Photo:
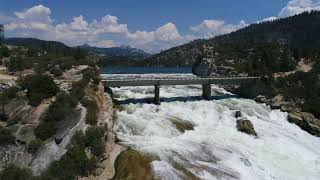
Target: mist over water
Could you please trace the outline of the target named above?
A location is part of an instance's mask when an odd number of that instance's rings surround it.
[[[277,110],[272,110],[266,106],[247,99],[226,98],[212,101],[178,101],[162,102],[160,106],[145,103],[125,104],[125,110],[117,113],[116,127],[118,136],[124,145],[128,146],[141,153],[151,155],[157,158],[151,164],[154,176],[163,179],[189,179],[193,178],[208,179],[277,179],[281,180],[286,179],[302,179],[315,180],[320,178],[320,139],[310,135],[295,125],[290,123],[286,120],[287,114]],[[201,86],[160,86],[160,96],[166,98],[196,96],[201,96]],[[126,87],[112,89],[115,96],[119,101],[131,98],[139,99],[153,96],[153,87]],[[258,138],[239,132],[236,128],[236,119],[233,114],[239,109],[243,116],[251,120],[258,135]],[[229,94],[223,89],[213,86],[211,91],[220,94]]]

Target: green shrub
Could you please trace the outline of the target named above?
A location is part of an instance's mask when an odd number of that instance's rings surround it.
[[[85,136],[86,134],[86,146],[88,146],[91,150],[95,156],[101,156],[104,151],[104,142],[102,138],[104,137],[104,132],[102,128],[93,126],[94,127],[89,127],[86,131]]]
[[[92,125],[98,124],[97,123],[97,115],[96,111],[87,111],[86,119],[86,123]]]
[[[68,94],[63,92],[64,93],[59,93],[56,97],[56,101],[53,102],[50,106],[48,112],[46,116],[45,121],[50,121],[54,120],[55,121],[59,121],[63,120],[68,113],[69,113],[77,106],[78,102],[76,98]]]
[[[11,87],[7,89],[0,93],[0,104],[2,108],[2,112],[4,113],[4,109],[7,104],[13,99],[15,98],[17,93],[20,89],[18,87],[12,86],[14,87]]]
[[[103,129],[98,127],[93,126],[88,128],[85,133],[85,134],[81,131],[76,132],[71,141],[71,148],[67,152],[60,160],[53,162],[45,172],[41,175],[41,179],[52,179],[71,180],[75,179],[79,176],[86,176],[93,172],[96,167],[99,158],[97,157],[101,156],[104,151],[104,145],[103,141],[104,133]],[[85,151],[86,147],[90,149],[94,156],[91,158],[88,157]]]
[[[19,83],[22,88],[27,90],[27,94],[29,101],[30,105],[35,106],[39,105],[43,99],[50,98],[56,95],[59,90],[59,88],[58,87],[50,76],[41,74],[36,74],[34,75],[29,75],[19,80]]]
[[[42,139],[40,140],[44,141],[51,137],[56,133],[57,127],[57,122],[53,121],[44,121],[42,122],[35,128],[34,132],[37,138]]]
[[[56,77],[59,77],[63,74],[61,69],[59,68],[54,67],[54,68],[51,69],[50,72],[51,73]]]
[[[15,86],[11,86],[13,87],[10,87],[3,92],[9,99],[12,99],[16,97],[17,92],[21,91],[19,90],[21,89]]]
[[[87,108],[86,123],[87,123],[91,125],[96,125],[97,123],[97,105],[95,100],[90,100],[87,98],[83,98],[81,101],[82,105],[86,107]]]
[[[36,138],[37,137],[43,141],[51,137],[56,133],[58,122],[64,120],[68,113],[72,112],[78,103],[77,99],[74,97],[64,92],[61,93],[60,93],[56,96],[56,100],[50,105],[48,111],[47,111],[43,120],[36,128],[35,131]]]
[[[0,145],[5,145],[14,144],[15,142],[15,138],[10,130],[6,128],[0,127]]]
[[[10,58],[10,60],[7,65],[9,71],[12,72],[21,71],[25,69],[24,66],[25,66],[23,58],[19,56],[15,57]]]
[[[40,147],[42,146],[43,142],[41,140],[37,139],[33,140],[29,143],[28,148],[28,152],[33,154],[37,152]]]
[[[44,94],[40,93],[29,93],[29,105],[36,107],[37,106],[40,104],[41,104],[42,100],[45,99]]]
[[[0,58],[3,57],[9,57],[10,55],[10,51],[7,47],[3,46],[0,45]]]
[[[85,92],[84,91],[86,87],[87,86],[89,81],[87,79],[83,79],[77,82],[73,83],[71,92],[72,96],[76,97],[79,101],[80,100],[85,96]]]
[[[67,180],[71,180],[76,179],[77,176],[84,176],[89,174],[95,167],[95,163],[97,163],[93,160],[88,158],[84,150],[85,149],[72,148],[71,147],[66,154],[62,156],[62,158],[58,161],[53,162],[49,167],[47,171],[42,175],[42,179],[52,179]]]
[[[26,168],[22,168],[14,165],[11,165],[6,168],[0,173],[0,179],[3,180],[30,180],[35,179],[32,175],[32,171]]]

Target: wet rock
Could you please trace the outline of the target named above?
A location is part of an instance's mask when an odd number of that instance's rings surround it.
[[[242,116],[240,111],[236,111],[234,117],[237,118],[241,117]]]
[[[236,126],[238,130],[249,135],[257,136],[257,134],[255,130],[251,121],[246,119],[240,119],[239,121],[238,119],[236,123],[238,124]]]
[[[315,118],[314,115],[311,114],[306,112],[292,112],[294,113],[289,113],[287,119],[288,121],[297,125],[302,129],[313,135],[318,136],[320,137],[320,123],[319,119]]]
[[[300,108],[294,107],[294,105],[283,105],[285,106],[281,106],[281,111],[290,113],[293,112],[300,112],[303,110]]]
[[[266,103],[267,102],[267,98],[266,97],[262,95],[258,95],[255,99],[256,102],[261,103]]]
[[[187,130],[192,130],[194,129],[194,125],[192,123],[184,121],[184,120],[174,117],[173,117],[169,119],[176,127],[176,129],[182,133],[183,133]]]
[[[273,109],[281,109],[281,108],[283,104],[283,102],[274,102],[270,104],[270,108]]]
[[[303,123],[303,121],[302,117],[297,114],[293,113],[289,113],[287,118],[289,122],[299,125]]]
[[[156,158],[143,154],[140,153],[132,149],[131,149],[124,151],[118,156],[116,161],[115,164],[116,173],[113,179],[154,179],[152,171],[151,162],[156,159]]]

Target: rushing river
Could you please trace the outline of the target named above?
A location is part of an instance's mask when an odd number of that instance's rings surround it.
[[[312,136],[295,125],[290,123],[286,120],[287,114],[278,110],[272,110],[265,105],[256,103],[252,100],[237,98],[221,98],[209,101],[197,100],[188,97],[201,96],[201,86],[161,86],[160,95],[164,101],[159,106],[146,103],[124,103],[124,110],[118,112],[116,120],[117,135],[123,144],[142,154],[154,157],[150,162],[152,174],[155,178],[166,179],[236,179],[251,180],[269,179],[288,180],[293,179],[300,180],[304,179],[313,180],[320,180],[320,138]],[[153,87],[124,87],[112,89],[115,97],[119,100],[153,97]],[[239,132],[236,128],[236,119],[233,115],[237,110],[241,111],[243,116],[251,120],[258,135],[258,138]],[[212,85],[212,92],[218,95],[229,94],[223,89]]]

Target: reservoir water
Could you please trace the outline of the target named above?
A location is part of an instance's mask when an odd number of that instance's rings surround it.
[[[156,73],[167,74],[178,73],[183,74],[188,73],[192,73],[192,68],[190,67],[103,67],[101,70],[101,74],[151,74]]]

